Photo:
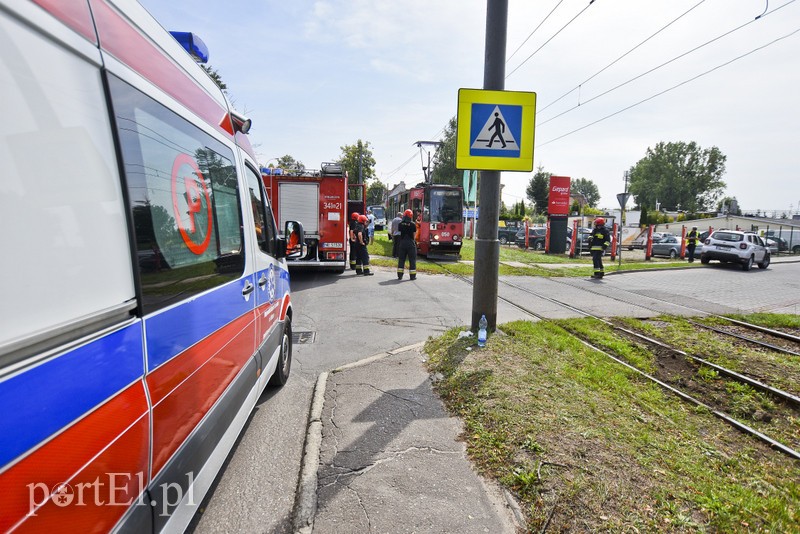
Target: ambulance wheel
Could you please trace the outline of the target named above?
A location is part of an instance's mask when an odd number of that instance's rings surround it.
[[[281,339],[281,345],[276,369],[269,381],[270,387],[282,387],[287,381],[290,373],[292,354],[292,335],[291,320],[287,315]]]

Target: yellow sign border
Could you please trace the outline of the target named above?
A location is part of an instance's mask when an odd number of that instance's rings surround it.
[[[509,171],[528,172],[533,171],[533,158],[535,126],[536,92],[530,92],[485,90],[461,88],[458,95],[456,165],[456,169]],[[489,156],[470,156],[471,139],[472,103],[486,104],[522,106],[522,119],[520,139],[520,156],[516,158]]]

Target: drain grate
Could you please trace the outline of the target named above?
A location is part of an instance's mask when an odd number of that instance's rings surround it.
[[[309,344],[314,342],[315,336],[315,332],[311,331],[293,331],[292,334],[292,340],[293,344]]]

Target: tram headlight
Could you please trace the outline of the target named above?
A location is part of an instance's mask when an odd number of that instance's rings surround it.
[[[459,241],[461,240],[461,236],[457,235],[459,234],[454,234],[452,238],[454,242],[455,241]]]
[[[438,234],[434,234],[433,239],[437,241],[439,241],[439,236]]]

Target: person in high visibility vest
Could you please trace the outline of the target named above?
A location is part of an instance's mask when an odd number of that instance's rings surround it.
[[[594,267],[592,278],[597,279],[602,279],[604,275],[604,269],[602,257],[610,243],[610,235],[608,230],[605,226],[605,218],[599,217],[595,219],[595,226],[592,232],[589,245]]]
[[[688,252],[688,262],[690,263],[694,262],[694,255],[697,243],[699,239],[699,235],[697,231],[697,226],[693,226],[691,231],[687,235],[687,244],[686,248]]]

